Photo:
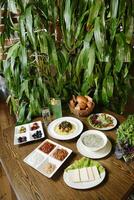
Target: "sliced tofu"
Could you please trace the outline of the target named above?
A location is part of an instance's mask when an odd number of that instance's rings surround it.
[[[96,166],[94,166],[93,165],[92,170],[95,180],[98,179],[100,179],[100,176],[98,170]]]
[[[70,181],[75,183],[80,182],[80,178],[79,169],[75,169],[73,170],[69,170],[68,173],[69,179]]]
[[[80,174],[80,178],[81,182],[85,182],[89,181],[88,174],[86,168],[85,167],[80,169],[79,170]]]
[[[87,170],[88,175],[89,179],[89,181],[94,181],[95,179],[92,171],[92,167],[88,167]]]

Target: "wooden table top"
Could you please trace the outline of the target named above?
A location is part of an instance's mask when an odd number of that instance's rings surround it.
[[[2,131],[2,138],[0,138],[0,160],[15,193],[18,199],[19,200],[77,200],[85,200],[89,199],[94,200],[116,200],[127,199],[128,195],[134,190],[134,167],[132,163],[130,165],[121,160],[117,160],[114,155],[114,143],[116,136],[116,129],[109,131],[104,131],[112,143],[113,147],[111,153],[107,157],[97,160],[106,168],[106,176],[103,182],[99,185],[93,188],[84,190],[76,190],[69,187],[64,183],[63,176],[64,169],[69,165],[76,159],[78,159],[82,157],[78,151],[77,152],[76,143],[79,137],[68,141],[59,141],[49,137],[45,130],[46,137],[60,144],[73,150],[72,154],[65,162],[55,174],[51,179],[49,179],[41,174],[30,166],[23,162],[23,159],[37,147],[43,140],[38,141],[24,144],[26,145],[13,145],[14,131],[14,125]],[[85,119],[81,119],[84,123],[84,130],[92,129],[87,123]],[[124,119],[124,118],[116,114],[112,113],[117,119],[120,124]]]

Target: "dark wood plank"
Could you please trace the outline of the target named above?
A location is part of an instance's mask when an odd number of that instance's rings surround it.
[[[11,115],[9,111],[9,107],[7,106],[6,102],[5,102],[1,100],[0,101],[0,159],[4,156],[3,145],[1,145],[5,142],[3,141],[2,140],[1,134],[2,136],[2,131],[6,128],[10,127],[11,125],[15,124],[15,118]],[[0,164],[0,173],[1,171],[0,180],[0,186],[3,186],[1,187],[0,188],[0,200],[16,200],[16,197],[13,190],[12,189],[11,185],[10,185],[6,175],[3,168],[1,164],[1,161]]]
[[[12,199],[11,195],[11,191],[9,183],[2,167],[1,162],[0,165],[0,187],[1,185],[0,190],[0,200],[14,200],[16,199]]]
[[[14,124],[15,124],[15,120],[14,116],[10,114],[9,108],[5,101],[0,100],[0,127],[2,130],[9,127],[10,126]]]

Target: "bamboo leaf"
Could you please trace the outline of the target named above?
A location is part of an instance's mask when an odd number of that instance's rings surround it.
[[[89,31],[94,21],[98,15],[99,12],[102,4],[102,1],[100,0],[95,0],[97,1],[93,1],[93,3],[90,8],[90,11],[87,23],[87,27]]]
[[[89,57],[87,69],[85,71],[85,80],[88,76],[89,78],[91,74],[92,74],[95,62],[95,45],[93,44],[89,50],[89,56],[87,57]]]
[[[117,24],[117,19],[116,18],[112,18],[111,17],[109,26],[110,36],[110,44],[112,45],[116,32],[117,26],[118,22]]]
[[[128,71],[128,66],[126,64],[124,71],[124,76],[122,77],[126,78],[128,74],[129,70]]]
[[[10,60],[10,66],[12,75],[14,76],[14,71],[15,61],[15,57],[13,55]]]
[[[105,16],[106,14],[106,6],[104,0],[102,2],[102,4],[100,12],[100,17],[102,26],[105,28],[106,22]]]
[[[124,58],[124,62],[130,62],[131,64],[131,49],[130,45],[126,45],[125,48]]]
[[[85,22],[84,23],[85,15],[86,17],[89,11],[85,11],[87,12],[84,12],[79,21],[78,24],[75,36],[75,39],[77,39],[81,31],[82,27],[83,27]]]
[[[32,93],[31,91],[30,98],[30,106],[29,104],[30,108],[30,111],[32,116],[36,116],[37,105],[35,104],[37,104],[37,100],[36,99]],[[32,89],[32,91],[33,91],[33,90]]]
[[[78,57],[76,67],[76,75],[79,76],[81,69],[82,71],[83,66],[82,59],[83,55],[84,51],[83,53],[84,50],[82,49]]]
[[[111,9],[111,16],[112,18],[116,18],[117,16],[118,10],[119,0],[111,0],[110,4],[112,5],[110,5]]]
[[[126,29],[125,33],[126,39],[126,41],[129,45],[131,43],[134,30],[134,17],[132,16],[131,16],[127,18],[126,23]]]
[[[120,0],[119,3],[119,17],[121,17],[125,15],[125,11],[127,3],[126,4],[126,0]]]
[[[37,85],[40,90],[40,94],[44,95],[43,96],[43,98],[46,102],[46,104],[48,104],[49,98],[49,94],[45,83],[43,83],[42,79],[40,76],[37,80]]]
[[[55,1],[51,0],[49,2],[52,15],[52,19],[54,27],[56,25],[57,15],[57,11],[55,3]]]
[[[49,8],[49,1],[47,0],[45,1],[39,1],[39,8],[42,15],[46,20],[46,24],[48,28],[49,13],[48,15],[48,13],[50,9]]]
[[[37,34],[38,42],[39,40],[40,49],[41,53],[46,53],[44,54],[48,55],[48,48],[47,43],[48,45],[47,40],[46,33],[44,32],[40,32]]]
[[[66,70],[67,65],[66,61],[66,57],[65,59],[63,52],[59,51],[58,51],[57,55],[58,55],[59,66],[59,70],[61,74],[64,74]]]
[[[17,57],[18,53],[19,46],[20,42],[17,42],[17,43],[13,45],[13,46],[9,48],[7,56],[7,60],[13,56],[13,57]]]
[[[90,3],[89,0],[79,0],[77,1],[76,1],[75,5],[75,9],[78,5],[78,8],[77,13],[79,13],[79,16],[83,16],[82,15],[88,8],[88,4]]]
[[[70,49],[71,49],[72,43],[73,42],[71,37],[72,35],[71,30],[71,26],[73,26],[72,9],[71,2],[70,0],[66,0],[65,5],[64,15],[65,27],[64,35],[65,37],[65,43],[67,48]]]
[[[114,83],[113,78],[112,76],[107,76],[107,80],[106,78],[107,84],[107,85],[106,89],[107,87],[106,91],[107,89],[107,94],[109,98],[113,96]]]
[[[67,31],[70,32],[71,26],[71,9],[70,0],[66,0],[65,2],[65,6],[64,17],[65,22]]]
[[[25,46],[21,45],[20,46],[19,51],[18,55],[19,53],[19,58],[21,62],[22,68],[23,69],[24,68],[26,70],[25,68],[27,67],[27,54]],[[22,69],[22,71],[23,71],[23,70]],[[26,73],[27,73],[27,72],[26,71]]]
[[[94,79],[95,87],[96,87],[94,93],[94,94],[93,96],[95,100],[98,104],[99,100],[99,82],[98,84],[99,80],[98,82],[99,78],[97,75]]]
[[[10,67],[12,75],[14,75],[14,71],[15,61],[18,56],[19,48],[19,42],[13,45],[13,46],[9,48],[6,60],[10,59]]]
[[[20,87],[19,86],[21,85],[20,80],[20,73],[19,64],[17,65],[16,63],[16,66],[14,70],[14,80],[17,87],[17,92],[19,97],[20,90]]]
[[[29,122],[30,122],[32,118],[32,114],[30,110],[30,105],[28,109],[29,110],[28,114],[26,118],[26,121]]]
[[[24,123],[25,117],[26,108],[27,104],[26,103],[22,103],[19,105],[18,116],[17,123],[20,124]]]
[[[33,45],[34,49],[36,49],[35,40],[35,38],[33,30],[33,19],[31,11],[31,7],[29,7],[31,6],[27,7],[25,12],[26,22],[26,27],[28,35],[30,40]]]
[[[105,77],[109,74],[111,67],[111,62],[107,62],[109,63],[106,63],[105,70]]]
[[[101,56],[101,59],[103,59],[104,51],[104,35],[100,30],[101,24],[100,23],[100,19],[98,16],[95,21],[94,32],[94,34],[96,45]]]
[[[28,7],[27,8],[25,12],[26,22],[26,26],[27,30],[30,34],[31,35],[32,35],[33,29],[32,27],[33,23],[33,19],[32,21],[33,17],[32,19],[31,7],[30,6]]]
[[[102,86],[102,100],[105,105],[107,105],[109,102],[107,92],[107,88],[106,90],[107,86],[107,82],[106,78],[104,78]]]
[[[83,81],[83,83],[81,89],[81,93],[82,95],[86,95],[90,93],[90,91],[93,86],[94,79],[92,78],[94,78],[93,75],[93,73],[91,76],[86,79],[86,81]]]
[[[12,109],[15,114],[17,114],[18,108],[18,103],[17,105],[16,100],[12,94],[10,100],[12,105]]]
[[[25,80],[23,81],[25,82],[21,83],[21,87],[20,96],[24,96],[23,95],[24,92],[25,94],[29,100],[30,95],[29,90],[29,80]]]
[[[20,33],[19,31],[20,35],[20,38],[23,45],[25,44],[25,38],[26,40],[25,33],[25,19],[24,15],[22,15],[19,17],[19,21]]]
[[[87,32],[86,36],[85,34],[84,43],[84,48],[87,48],[85,47],[90,45],[89,44],[93,37],[94,31],[94,29],[93,29],[89,32]]]
[[[120,72],[123,65],[124,58],[125,48],[125,44],[124,37],[123,33],[118,33],[120,34],[116,34],[116,40],[117,44],[116,51],[115,66],[115,70],[116,72]]]
[[[64,9],[65,5],[64,7],[65,2],[65,0],[63,4],[60,0],[59,2],[60,12],[60,18],[59,19],[61,27],[63,38],[64,41],[66,46],[67,46],[67,34],[66,27],[64,19],[64,13],[65,7]]]
[[[13,0],[8,0],[8,7],[10,12],[17,14],[18,12],[17,11],[16,2]]]
[[[84,40],[84,45],[82,50],[81,50],[79,55],[77,59],[76,68],[76,74],[78,77],[82,69],[86,68],[89,58],[88,54],[89,54],[90,45],[89,44],[93,36],[93,34],[94,30],[91,30],[93,31],[87,33]]]
[[[58,64],[58,60],[57,53],[54,41],[52,39],[48,34],[47,36],[48,50],[50,62],[50,64],[52,64],[56,67],[58,72],[59,72]]]
[[[88,59],[89,51],[90,48],[89,47],[85,48],[85,46],[81,51],[78,57],[76,67],[76,74],[78,77],[82,69],[86,68],[88,61],[89,57]]]

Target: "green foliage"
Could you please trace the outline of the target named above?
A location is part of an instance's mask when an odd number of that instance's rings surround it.
[[[49,96],[55,97],[60,96],[62,100],[67,102],[71,98],[72,94],[76,94],[91,95],[97,103],[100,103],[121,113],[127,100],[128,91],[131,87],[129,73],[132,61],[132,44],[133,30],[134,14],[132,10],[132,0],[128,2],[124,0],[119,1],[115,0],[108,1],[104,0],[69,0],[57,1],[50,0],[46,1],[40,0],[26,1],[10,0],[2,0],[0,4],[8,11],[4,19],[5,27],[5,31],[1,37],[4,44],[4,38],[18,36],[20,40],[12,45],[7,52],[7,59],[3,63],[3,70],[10,93],[8,100],[11,104],[13,111],[17,114],[19,123],[30,121],[32,117],[40,115],[42,107],[48,103]],[[19,13],[18,23],[14,24],[12,20],[11,13]]]
[[[133,147],[134,147],[134,133],[133,135],[134,129],[134,115],[129,115],[126,121],[125,121],[121,124],[117,130],[117,141],[119,141],[125,144],[127,141],[129,145]]]

